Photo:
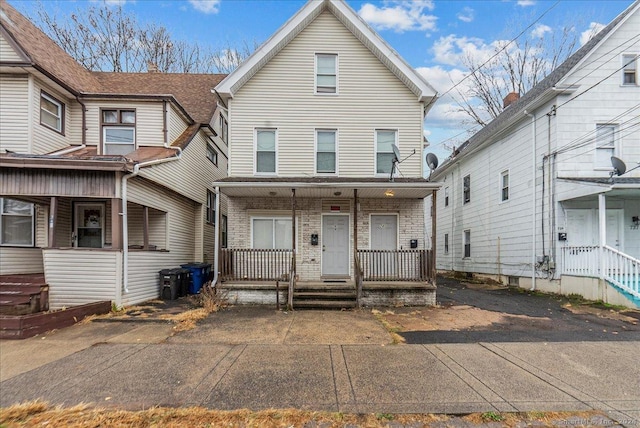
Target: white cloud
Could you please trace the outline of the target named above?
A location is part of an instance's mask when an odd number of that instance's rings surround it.
[[[434,42],[432,49],[434,56],[434,61],[438,63],[454,66],[462,66],[464,58],[468,57],[472,58],[475,62],[484,62],[494,54],[497,46],[502,46],[507,42],[499,40],[495,41],[490,44],[485,43],[482,39],[463,36],[459,37],[454,34],[441,37]]]
[[[433,10],[434,6],[432,0],[394,0],[387,3],[382,7],[378,7],[370,3],[364,3],[358,12],[363,19],[375,28],[379,30],[392,30],[397,32],[412,31],[426,31],[435,30],[437,18],[436,16],[425,13],[426,10]]]
[[[462,11],[457,14],[457,18],[462,21],[468,23],[473,21],[475,17],[475,12],[472,8],[468,7],[464,7]]]
[[[594,36],[602,30],[605,26],[606,25],[594,22],[591,22],[588,29],[582,32],[580,36],[580,42],[581,46],[585,44]]]
[[[543,38],[546,33],[550,33],[553,31],[552,28],[546,25],[542,24],[538,24],[531,32],[531,36],[535,38]]]
[[[536,4],[536,1],[534,0],[518,0],[517,3],[519,6],[523,7],[527,7],[532,6]]]
[[[219,9],[219,5],[221,0],[189,0],[189,3],[198,11],[202,12],[206,14],[214,14],[218,13]]]
[[[135,0],[91,0],[91,3],[98,3],[102,1],[107,5],[110,6],[123,6],[127,3],[135,3]]]

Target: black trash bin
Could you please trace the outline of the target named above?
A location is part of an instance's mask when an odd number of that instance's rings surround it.
[[[190,269],[182,268],[178,268],[181,272],[181,278],[179,288],[179,297],[183,297],[188,294],[189,286],[192,281],[192,273]]]
[[[164,300],[174,300],[178,298],[179,289],[180,285],[179,283],[181,276],[178,269],[164,269],[159,271],[160,279],[160,288],[161,298]]]

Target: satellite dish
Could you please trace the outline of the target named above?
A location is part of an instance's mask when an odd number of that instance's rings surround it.
[[[435,170],[437,167],[439,162],[437,156],[433,153],[427,153],[426,157],[426,161],[427,165],[431,171]]]
[[[620,159],[612,155],[611,159],[611,163],[614,170],[612,171],[611,176],[615,175],[620,176],[626,173],[626,166],[624,162]]]
[[[400,153],[398,148],[395,144],[391,144],[391,145],[395,158],[394,162],[398,162],[400,159]]]

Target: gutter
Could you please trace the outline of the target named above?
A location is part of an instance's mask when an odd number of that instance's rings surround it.
[[[532,142],[532,220],[532,271],[531,275],[532,279],[532,286],[530,290],[533,291],[536,289],[536,215],[536,121],[535,114],[531,114],[527,110],[523,110],[525,115],[531,118]]]
[[[122,255],[123,259],[123,287],[124,293],[129,293],[128,284],[128,258],[129,254],[128,247],[129,247],[128,240],[128,225],[127,192],[127,184],[128,180],[138,175],[141,167],[145,167],[181,159],[182,152],[180,148],[173,148],[177,150],[177,155],[173,157],[153,160],[141,163],[135,164],[132,173],[122,177],[121,191],[122,207],[122,223],[123,251]]]

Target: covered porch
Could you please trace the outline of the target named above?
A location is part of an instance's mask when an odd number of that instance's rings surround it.
[[[421,179],[345,179],[336,177],[252,178],[229,178],[213,184],[229,198],[227,236],[221,239],[218,261],[218,287],[229,293],[232,299],[242,303],[283,303],[290,307],[329,306],[332,300],[339,307],[404,304],[425,305],[435,303],[435,276],[432,243],[425,240],[424,198],[436,192],[440,184]]]
[[[584,281],[584,290],[575,290],[589,299],[631,304],[640,307],[640,178],[613,178],[605,179],[581,180],[577,190],[581,193],[560,201],[561,212],[564,217],[564,224],[558,234],[561,282],[571,283],[573,277],[592,278],[592,282]],[[621,299],[613,297],[617,291]]]

